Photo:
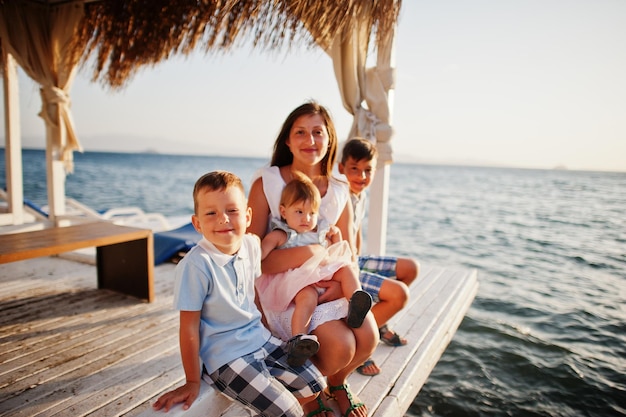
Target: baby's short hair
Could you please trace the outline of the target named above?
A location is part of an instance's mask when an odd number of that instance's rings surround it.
[[[321,204],[321,196],[319,190],[309,178],[303,174],[298,172],[292,172],[293,176],[292,180],[287,183],[282,192],[280,201],[280,205],[287,207],[299,202],[310,201],[312,208],[316,212],[318,212]]]
[[[198,200],[198,195],[200,191],[206,189],[210,191],[221,191],[233,186],[239,188],[245,196],[244,186],[240,178],[236,175],[230,172],[221,170],[217,170],[205,174],[198,179],[195,184],[193,189],[194,211],[197,214]]]
[[[374,160],[378,154],[375,145],[370,141],[360,137],[356,137],[349,140],[345,143],[342,151],[341,162],[344,165],[347,161],[349,157],[357,161],[365,160],[368,161]]]

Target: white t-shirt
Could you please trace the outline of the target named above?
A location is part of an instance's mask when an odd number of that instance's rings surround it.
[[[324,219],[329,225],[335,225],[339,219],[347,203],[350,193],[348,183],[335,178],[330,178],[328,188],[326,194],[322,197],[320,209],[320,217]],[[271,166],[262,168],[255,173],[252,179],[252,183],[260,176],[263,180],[263,189],[271,212],[271,216],[280,220],[280,210],[279,212],[280,200],[282,191],[286,184],[281,175],[279,166]]]

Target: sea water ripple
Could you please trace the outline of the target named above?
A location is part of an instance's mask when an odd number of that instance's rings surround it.
[[[480,289],[461,326],[408,412],[408,416],[626,416],[626,201],[626,173],[588,172],[394,164],[391,168],[387,253],[414,257],[424,263],[478,269]],[[192,210],[191,189],[198,176],[213,169],[227,169],[239,174],[248,190],[253,172],[267,162],[262,159],[89,152],[75,155],[75,173],[67,177],[67,195],[98,209],[131,205],[170,216],[190,215]],[[44,151],[24,151],[25,196],[40,204],[46,204]],[[3,155],[0,170],[4,174]]]

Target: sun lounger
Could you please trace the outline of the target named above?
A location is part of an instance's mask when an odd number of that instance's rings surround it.
[[[171,226],[167,219],[161,213],[146,213],[141,208],[133,206],[125,207],[117,207],[99,212],[72,198],[66,196],[65,201],[65,213],[60,218],[67,220],[72,224],[81,223],[85,221],[104,220],[120,225],[148,229],[158,232],[170,230]],[[49,219],[49,213],[48,206],[40,206],[28,199],[24,197],[24,211],[30,218],[29,222],[47,222]],[[5,190],[0,190],[0,200],[6,200],[7,195]]]

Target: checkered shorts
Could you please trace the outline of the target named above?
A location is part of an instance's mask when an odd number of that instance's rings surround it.
[[[287,365],[286,343],[272,336],[269,341],[260,349],[241,358],[232,361],[208,376],[209,380],[218,390],[264,417],[283,416],[302,417],[303,411],[296,398],[310,397],[324,389],[326,385],[325,379],[313,364],[309,360],[302,367],[292,368]]]
[[[360,271],[359,278],[362,288],[372,296],[374,302],[380,302],[379,293],[383,282],[387,279],[395,279],[396,273],[397,257],[387,256],[379,256],[369,255],[367,256],[359,256],[358,261]]]

